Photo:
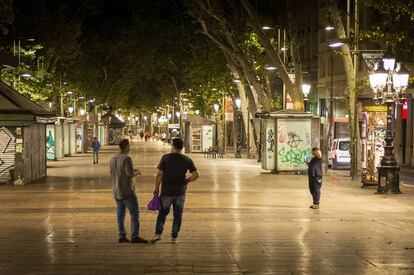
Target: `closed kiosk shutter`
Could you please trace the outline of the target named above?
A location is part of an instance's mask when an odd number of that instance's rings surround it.
[[[8,183],[12,180],[11,176],[11,172],[14,170],[15,164],[16,143],[15,137],[12,132],[8,129],[4,127],[0,127],[0,183]]]

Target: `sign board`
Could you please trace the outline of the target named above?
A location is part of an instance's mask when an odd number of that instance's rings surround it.
[[[234,115],[235,114],[226,112],[225,115],[225,121],[228,122],[233,122]]]
[[[289,118],[279,118],[277,121],[277,171],[296,171],[307,170],[307,166],[303,159],[311,159],[311,120],[298,118],[297,119]]]
[[[363,111],[368,112],[387,112],[387,106],[379,106],[376,105],[372,106],[365,106],[363,107]]]
[[[180,129],[180,124],[168,124],[168,129]]]

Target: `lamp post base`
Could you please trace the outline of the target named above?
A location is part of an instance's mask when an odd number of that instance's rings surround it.
[[[398,166],[379,166],[381,167],[377,167],[378,171],[378,181],[377,194],[391,193],[394,194],[401,194],[400,187],[399,188],[400,180],[399,175],[400,167]]]

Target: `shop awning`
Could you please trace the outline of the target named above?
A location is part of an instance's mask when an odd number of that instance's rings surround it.
[[[29,99],[25,96],[16,91],[5,83],[0,81],[0,126],[29,126],[36,122],[36,117],[51,117],[56,115],[54,113],[46,110],[42,107]]]

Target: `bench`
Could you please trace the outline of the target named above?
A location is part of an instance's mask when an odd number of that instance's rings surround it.
[[[209,148],[202,153],[204,153],[204,157],[206,158],[210,158],[210,157],[214,159],[218,157],[217,156],[220,158],[223,158],[223,153],[219,148],[215,148],[211,147]]]

